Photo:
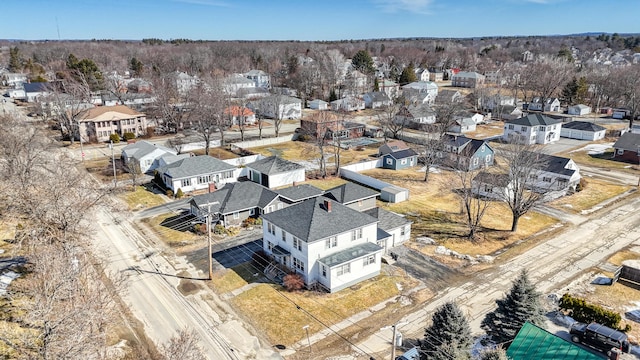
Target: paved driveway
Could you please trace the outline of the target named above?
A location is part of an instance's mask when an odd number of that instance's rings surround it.
[[[213,257],[214,261],[213,266],[214,270],[229,268],[251,261],[253,253],[262,249],[262,239],[256,239],[256,240],[246,243],[239,244],[235,246],[213,253]]]
[[[572,139],[564,138],[560,138],[560,140],[544,146],[545,152],[549,154],[556,154],[564,152],[580,146],[586,146],[590,142],[583,140]]]

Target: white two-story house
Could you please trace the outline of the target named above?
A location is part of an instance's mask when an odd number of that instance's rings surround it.
[[[579,168],[575,162],[571,159],[552,155],[538,153],[532,154],[536,159],[534,166],[534,171],[527,183],[527,187],[535,191],[540,191],[545,193],[545,199],[548,200],[563,196],[575,190],[581,179]]]
[[[561,129],[562,124],[561,120],[555,119],[537,113],[532,114],[512,120],[506,121],[504,125],[503,140],[509,142],[515,142],[529,144],[547,144],[556,141],[560,139]]]
[[[316,197],[274,212],[262,215],[263,223],[263,250],[278,263],[292,269],[302,276],[307,287],[321,286],[331,292],[335,292],[376,276],[380,273],[383,248],[378,244],[378,219],[370,215],[353,209],[325,197]]]

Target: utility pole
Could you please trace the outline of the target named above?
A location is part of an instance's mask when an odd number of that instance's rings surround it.
[[[302,327],[306,332],[308,343],[308,351],[310,355],[312,351],[311,348],[311,344],[309,334],[309,325],[306,325]]]
[[[83,148],[83,142],[82,135],[80,131],[80,127],[79,122],[77,122],[77,126],[78,130],[79,138],[81,153],[81,162],[84,162],[85,154]]]
[[[110,142],[109,146],[111,150],[112,156],[113,175],[114,177],[114,190],[117,186],[116,167],[115,163],[114,148],[113,142],[111,139]]]
[[[212,280],[213,276],[212,263],[212,250],[211,229],[211,211],[210,206],[209,204],[206,220],[206,225],[208,237],[208,255],[209,280]]]
[[[385,330],[391,328],[392,330],[392,337],[391,346],[392,344],[391,351],[391,360],[395,360],[396,350],[396,343],[397,327],[408,324],[405,322],[401,323],[397,323],[393,325],[384,327],[379,330]]]

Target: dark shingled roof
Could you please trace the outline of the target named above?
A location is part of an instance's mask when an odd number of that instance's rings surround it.
[[[620,137],[614,144],[613,147],[616,149],[621,149],[629,151],[638,151],[640,147],[640,134],[630,133],[632,132],[627,132]]]
[[[349,204],[361,200],[377,196],[381,193],[366,187],[356,184],[352,182],[348,182],[339,186],[326,190],[324,196],[339,202],[342,204]]]
[[[409,149],[402,150],[393,152],[385,155],[386,156],[390,156],[394,158],[395,159],[401,159],[408,158],[414,156],[418,155],[417,154],[414,150],[409,148]]]
[[[403,226],[408,225],[413,223],[409,220],[407,218],[395,213],[385,210],[381,208],[373,208],[363,211],[367,214],[373,217],[379,219],[378,228],[387,231],[392,231]]]
[[[51,91],[51,89],[49,85],[49,83],[43,82],[33,82],[31,83],[24,83],[23,86],[25,93],[40,92],[47,92]]]
[[[322,195],[324,191],[320,189],[309,184],[302,184],[275,190],[276,194],[277,193],[282,197],[293,202],[298,202],[304,200]]]
[[[228,171],[236,169],[236,167],[210,156],[202,155],[204,156],[198,156],[186,158],[161,167],[157,169],[159,173],[163,173],[174,179],[178,179],[182,178],[191,177],[203,174],[216,173]]]
[[[139,160],[143,157],[159,149],[167,153],[175,154],[176,152],[174,150],[161,146],[155,145],[146,141],[142,140],[125,146],[122,150],[122,152],[125,152],[132,158]]]
[[[293,162],[282,159],[276,156],[270,156],[246,165],[246,166],[259,172],[263,174],[270,175],[278,174],[292,171],[301,169],[305,168],[303,166]]]
[[[545,126],[550,125],[561,123],[561,120],[556,119],[540,114],[530,114],[526,116],[516,119],[505,122],[511,124],[529,126],[537,126],[541,125]]]
[[[553,173],[562,175],[571,176],[575,173],[575,170],[565,168],[572,159],[551,155],[538,153],[533,156],[537,156],[538,163],[542,165],[539,170],[545,171]]]
[[[378,252],[383,249],[378,245],[370,242],[366,242],[338,252],[319,259],[317,261],[326,265],[331,268],[332,267],[353,261],[353,260]]]
[[[468,150],[470,155],[475,153],[483,144],[491,149],[492,149],[486,141],[468,138],[464,136],[459,136],[447,134],[443,140],[444,145],[449,145],[453,147],[457,148],[457,153],[461,153]],[[466,148],[469,147],[469,150]]]
[[[562,125],[562,128],[570,129],[575,130],[580,130],[584,131],[597,132],[602,131],[607,129],[601,126],[590,122],[582,121],[572,121]]]
[[[206,209],[209,204],[211,204],[211,212],[214,213],[228,214],[253,208],[263,208],[277,198],[278,194],[256,183],[249,181],[243,182],[229,183],[212,193],[197,195],[192,198],[191,202],[195,204],[201,209]],[[218,202],[217,205],[212,203]]]
[[[489,184],[497,186],[506,187],[510,180],[509,174],[500,174],[485,172],[479,172],[472,180],[478,182],[485,184]]]
[[[276,225],[296,237],[307,242],[313,242],[321,239],[340,234],[372,224],[377,223],[376,219],[368,215],[331,200],[324,197],[317,197],[319,198],[310,199],[274,212],[262,215],[263,219]],[[328,212],[325,208],[324,201],[331,201],[331,212]]]

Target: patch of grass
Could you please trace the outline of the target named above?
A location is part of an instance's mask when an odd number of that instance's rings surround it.
[[[347,182],[347,180],[337,177],[328,177],[325,179],[311,179],[306,181],[305,183],[312,185],[322,190],[327,190],[332,188],[343,184]]]
[[[583,190],[574,194],[560,198],[549,204],[555,208],[570,212],[579,213],[583,210],[589,209],[601,203],[606,200],[614,197],[627,191],[632,187],[613,184],[609,182],[602,180],[591,178],[586,180],[587,184]]]
[[[251,151],[257,153],[267,156],[271,156],[276,154],[284,159],[293,161],[300,160],[316,160],[319,156],[317,150],[313,144],[295,141],[269,145],[260,147],[252,148]]]
[[[628,249],[617,252],[608,259],[608,262],[616,266],[620,266],[624,260],[639,260],[640,258],[640,254],[631,250]]]
[[[222,294],[238,289],[248,284],[247,280],[241,275],[243,270],[242,265],[233,269],[226,269],[215,272],[213,278],[212,283],[217,293]]]
[[[603,153],[597,154],[588,154],[587,150],[584,150],[584,145],[555,155],[570,158],[579,165],[583,164],[587,166],[592,166],[607,169],[618,170],[631,173],[635,173],[638,164],[634,164],[613,159],[614,152],[613,148],[606,149]],[[594,142],[594,144],[612,144],[612,142],[604,140],[602,141]]]
[[[154,217],[142,220],[147,223],[160,239],[170,246],[179,246],[192,243],[198,240],[198,236],[188,230],[191,228],[189,221],[185,217],[177,216],[171,212]]]
[[[306,334],[299,329],[306,325],[310,325],[309,332],[314,333],[324,329],[319,323],[307,315],[306,311],[327,324],[333,324],[399,294],[396,283],[404,281],[403,288],[409,288],[414,285],[415,280],[387,275],[381,275],[375,278],[365,281],[353,288],[349,288],[333,294],[317,293],[305,291],[292,293],[283,291],[280,286],[268,284],[261,284],[235,297],[232,301],[247,318],[252,320],[256,328],[265,333],[271,343],[290,345],[302,339]],[[299,310],[296,305],[300,306],[304,311]]]
[[[119,197],[123,199],[127,204],[130,210],[139,210],[139,209],[151,207],[163,204],[164,202],[162,197],[149,191],[143,186],[136,186],[135,191],[129,191],[119,194]]]

